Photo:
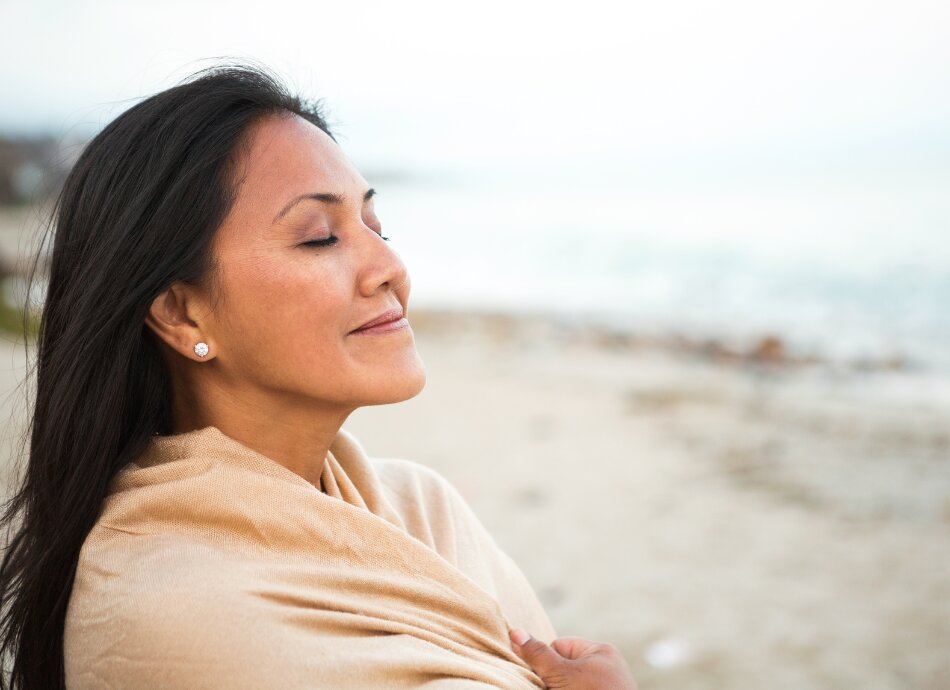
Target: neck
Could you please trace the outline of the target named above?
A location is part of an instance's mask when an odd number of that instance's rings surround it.
[[[181,433],[213,425],[223,433],[255,451],[275,461],[302,477],[321,491],[326,493],[321,479],[328,452],[348,413],[326,414],[281,411],[264,414],[258,406],[248,410],[237,404],[216,409],[212,406],[193,406],[177,409],[178,414],[174,415],[172,433]]]

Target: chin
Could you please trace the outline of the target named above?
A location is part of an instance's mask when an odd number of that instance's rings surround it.
[[[385,385],[368,395],[369,402],[363,403],[367,405],[377,405],[397,403],[413,398],[424,389],[427,379],[426,371],[420,359],[418,365],[390,373],[386,376]]]
[[[397,399],[392,402],[399,402],[413,398],[417,395],[424,389],[427,379],[426,372],[420,361],[419,368],[405,377],[401,392]]]

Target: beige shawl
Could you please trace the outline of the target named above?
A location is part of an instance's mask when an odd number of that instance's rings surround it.
[[[557,634],[523,572],[492,538],[459,493],[439,472],[412,460],[368,457],[356,438],[343,428],[330,448],[321,477],[326,494],[295,473],[210,426],[186,433],[154,437],[146,453],[115,476],[96,524],[83,544],[67,613],[64,643],[66,683],[69,690],[136,688],[228,689],[273,688],[396,689],[545,688],[543,681],[511,650],[506,629],[517,625],[549,643]]]

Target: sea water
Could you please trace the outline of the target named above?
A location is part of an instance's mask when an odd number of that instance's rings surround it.
[[[412,305],[499,310],[537,309],[609,323],[615,330],[714,339],[740,347],[764,336],[778,336],[790,351],[834,360],[901,361],[910,368],[950,370],[950,174],[940,171],[763,175],[730,176],[623,174],[510,170],[488,166],[477,172],[443,171],[380,184],[376,207],[387,236],[408,265],[413,284]]]

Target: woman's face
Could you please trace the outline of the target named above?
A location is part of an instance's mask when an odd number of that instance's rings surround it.
[[[274,394],[291,406],[326,405],[343,408],[396,402],[413,397],[425,386],[425,371],[410,327],[354,334],[353,330],[393,308],[407,315],[410,281],[405,265],[386,239],[374,208],[373,192],[336,143],[319,128],[294,115],[265,117],[252,127],[238,177],[240,181],[233,207],[214,239],[213,250],[219,265],[219,300],[206,320],[205,334],[223,383],[231,388],[250,386],[266,395]],[[325,246],[307,244],[333,237],[337,240]]]

